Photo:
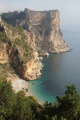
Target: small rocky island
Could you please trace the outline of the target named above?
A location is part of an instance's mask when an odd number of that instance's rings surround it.
[[[40,76],[41,74],[41,72],[40,72],[43,66],[41,62],[41,60],[40,56],[45,56],[50,54],[48,53],[54,53],[65,52],[69,50],[69,48],[67,44],[64,40],[62,33],[60,29],[60,14],[58,10],[42,11],[35,11],[27,9],[23,10],[25,11],[18,11],[6,13],[3,13],[0,18],[0,74],[5,73],[4,75],[6,76],[8,80],[14,80],[19,78],[27,80],[33,80]]]

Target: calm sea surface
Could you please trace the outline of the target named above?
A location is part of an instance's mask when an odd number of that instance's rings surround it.
[[[55,102],[56,98],[56,96],[60,96],[65,94],[64,93],[66,89],[66,85],[69,84],[69,85],[74,84],[77,86],[79,94],[80,92],[80,34],[75,32],[70,32],[66,31],[64,32],[63,30],[64,39],[65,39],[69,46],[72,50],[71,52],[62,53],[56,54],[52,54],[48,57],[44,57],[43,61],[42,62],[44,66],[43,68],[41,77],[35,80],[36,81],[30,81],[29,83],[29,87],[31,88],[29,88],[32,94],[39,99],[39,101],[43,103],[44,101]]]

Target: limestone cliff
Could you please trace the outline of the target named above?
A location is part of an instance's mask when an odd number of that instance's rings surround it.
[[[40,76],[41,74],[41,72],[40,72],[43,66],[40,60],[39,55],[42,56],[49,55],[49,53],[55,53],[64,52],[69,50],[69,48],[66,42],[64,41],[63,36],[60,29],[60,14],[58,10],[44,11],[34,11],[27,9],[23,10],[25,11],[17,12],[11,12],[2,14],[2,20],[0,17],[0,68],[2,71],[0,72],[4,72],[4,67],[5,69],[5,73],[9,75],[8,76],[16,74],[18,75],[16,76],[26,80],[33,80]],[[10,78],[9,76],[8,78]]]
[[[2,70],[3,73],[4,71],[4,65],[5,67],[5,72],[8,76],[6,77],[9,79],[11,74],[13,75],[12,71],[13,72],[14,70],[14,73],[18,75],[17,78],[19,77],[22,78],[26,80],[33,80],[40,76],[40,71],[42,68],[42,64],[40,60],[39,59],[37,51],[33,50],[29,44],[28,40],[32,39],[30,38],[30,34],[27,34],[27,33],[24,29],[20,28],[17,27],[17,28],[11,26],[6,23],[0,18],[0,67]],[[27,42],[25,41],[27,38]],[[12,80],[12,77],[11,78]]]
[[[44,11],[35,11],[27,9],[23,10],[25,11],[17,12],[18,11],[14,12],[6,13],[2,15],[2,18],[8,22],[10,24],[14,26],[18,25],[19,26],[23,26],[25,30],[27,30],[28,33],[31,34],[31,39],[32,37],[31,42],[29,39],[29,43],[30,41],[31,43],[34,49],[35,47],[36,49],[39,53],[41,55],[50,53],[54,53],[55,51],[55,53],[64,52],[69,50],[69,48],[67,44],[64,40],[62,33],[60,29],[60,14],[58,10]]]

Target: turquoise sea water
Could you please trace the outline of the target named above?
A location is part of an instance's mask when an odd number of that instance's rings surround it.
[[[64,38],[68,44],[71,49],[72,49],[71,52],[62,53],[56,54],[52,54],[48,57],[44,57],[43,61],[42,62],[44,66],[43,68],[41,77],[33,81],[28,82],[29,84],[29,88],[31,92],[39,101],[43,103],[45,101],[53,102],[54,103],[56,99],[56,96],[59,96],[64,95],[66,89],[66,85],[69,84],[75,84],[77,86],[79,94],[80,92],[80,37],[79,33],[65,31],[65,33],[63,30],[64,36]]]

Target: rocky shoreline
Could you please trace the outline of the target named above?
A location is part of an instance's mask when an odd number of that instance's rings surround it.
[[[26,96],[30,96],[31,95],[30,91],[27,91],[28,87],[28,85],[27,81],[30,80],[34,80],[40,76],[41,75],[41,71],[43,67],[43,65],[41,62],[44,56],[49,56],[49,53],[56,53],[65,52],[69,50],[69,48],[67,44],[64,40],[62,33],[60,29],[60,13],[58,10],[42,11],[35,11],[27,9],[23,10],[25,11],[19,12],[11,12],[2,14],[0,18],[0,64],[1,74],[4,74],[5,72],[5,75],[8,81],[11,81],[13,88],[16,91],[14,92],[19,92],[20,90],[24,90],[26,94]],[[23,14],[24,17],[22,17]],[[21,17],[19,18],[20,15]],[[13,20],[14,17],[14,22]]]

